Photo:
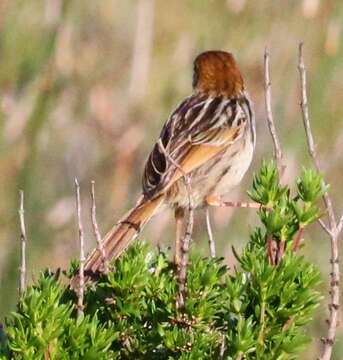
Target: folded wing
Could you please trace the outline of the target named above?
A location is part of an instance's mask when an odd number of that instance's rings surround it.
[[[240,104],[246,99],[228,99],[221,96],[213,97],[195,94],[183,101],[170,117],[164,126],[159,138],[160,144],[156,143],[146,163],[143,178],[143,192],[146,197],[151,198],[157,196],[167,190],[185,173],[190,173],[239,139],[244,132],[249,115]],[[164,151],[160,149],[162,144]]]

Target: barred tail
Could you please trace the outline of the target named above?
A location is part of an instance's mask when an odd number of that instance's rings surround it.
[[[103,247],[106,255],[106,259],[109,260],[116,258],[120,255],[139,234],[145,225],[156,212],[158,208],[163,202],[163,195],[152,200],[142,200],[121,219],[106,235],[102,241]],[[102,269],[103,263],[103,259],[99,249],[95,248],[88,256],[85,263],[85,273],[94,273]]]

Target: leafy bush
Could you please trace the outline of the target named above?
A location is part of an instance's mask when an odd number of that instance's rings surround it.
[[[188,268],[187,285],[187,296],[184,308],[178,310],[176,303],[178,288],[175,267],[166,254],[151,250],[148,246],[137,243],[113,263],[115,270],[101,277],[86,289],[84,317],[78,318],[75,306],[76,296],[57,276],[47,272],[41,275],[36,284],[28,288],[20,300],[16,310],[6,320],[6,339],[2,340],[1,359],[234,359],[295,359],[309,341],[304,326],[310,322],[314,310],[318,305],[321,297],[316,288],[320,280],[319,271],[299,254],[294,243],[299,241],[299,231],[317,219],[321,213],[315,203],[322,194],[321,177],[311,170],[304,170],[296,185],[296,193],[293,197],[288,186],[280,186],[276,169],[273,163],[264,163],[259,173],[255,176],[252,189],[248,195],[262,206],[258,213],[263,226],[255,229],[241,255],[235,254],[239,265],[231,272],[223,263],[223,259],[202,258],[193,254]]]

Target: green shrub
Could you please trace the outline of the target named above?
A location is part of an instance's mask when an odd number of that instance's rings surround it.
[[[6,320],[6,338],[2,342],[1,359],[218,359],[295,359],[310,339],[306,334],[306,327],[321,298],[316,289],[320,281],[319,271],[294,249],[294,243],[300,230],[317,219],[320,213],[315,203],[323,192],[320,175],[305,169],[296,183],[296,193],[293,197],[288,187],[279,185],[277,172],[273,163],[264,163],[260,172],[255,176],[250,197],[262,205],[258,212],[262,225],[254,231],[241,254],[237,255],[238,265],[233,271],[228,269],[220,258],[212,259],[193,255],[188,268],[187,285],[187,296],[184,308],[178,309],[176,305],[178,286],[174,264],[168,258],[168,253],[158,253],[142,243],[136,243],[122,256],[113,263],[115,270],[101,277],[86,289],[84,317],[78,318],[75,307],[76,296],[57,276],[47,272],[41,275],[36,284],[29,287],[18,303],[17,308]]]

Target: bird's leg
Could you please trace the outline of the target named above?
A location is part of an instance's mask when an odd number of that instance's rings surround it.
[[[184,213],[184,209],[180,208],[176,208],[175,213],[176,230],[175,247],[175,254],[174,261],[177,267],[178,269],[180,264],[181,258],[181,251],[183,232],[183,223],[185,214]]]
[[[214,195],[210,195],[206,197],[206,202],[208,206],[221,207],[229,207],[244,208],[248,208],[259,209],[263,206],[261,204],[253,202],[237,202],[225,201],[221,199],[221,197]]]

